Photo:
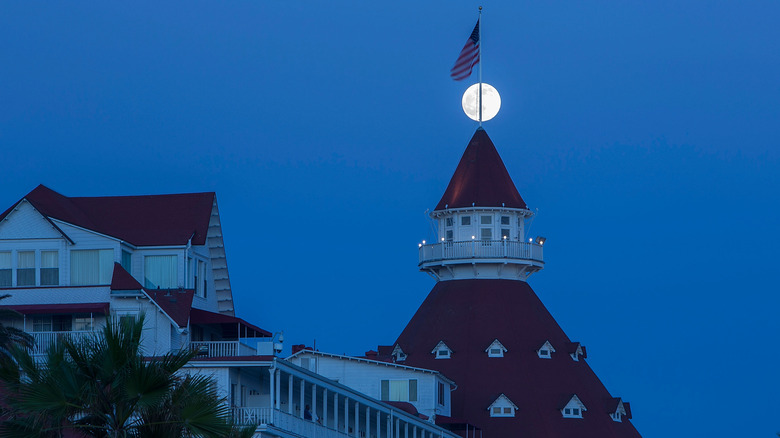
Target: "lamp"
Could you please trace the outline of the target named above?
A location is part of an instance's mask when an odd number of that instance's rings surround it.
[[[537,236],[535,240],[536,243],[542,247],[546,240],[546,238],[541,236]]]

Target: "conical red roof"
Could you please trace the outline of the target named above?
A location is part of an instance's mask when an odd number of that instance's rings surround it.
[[[614,399],[582,357],[575,361],[570,354],[577,344],[573,344],[526,282],[512,280],[469,279],[438,282],[399,337],[397,343],[407,355],[405,365],[437,370],[455,381],[458,387],[452,394],[452,417],[461,418],[483,429],[485,438],[520,436],[528,438],[570,437],[601,438],[640,437],[628,418],[616,423],[610,416],[615,404]],[[491,418],[487,409],[502,393],[518,407],[515,418]],[[582,418],[564,418],[561,411],[575,393],[587,409]],[[431,352],[441,340],[453,351],[450,359],[437,359]],[[496,338],[507,350],[502,357],[489,357],[486,350]],[[537,351],[548,340],[555,350],[550,359],[539,358]]]
[[[484,129],[478,128],[469,143],[444,194],[435,209],[458,208],[475,206],[480,207],[489,207],[528,208],[516,188],[499,154]]]

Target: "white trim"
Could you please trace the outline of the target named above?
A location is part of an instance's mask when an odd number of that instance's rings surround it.
[[[583,412],[587,411],[587,409],[575,393],[569,401],[561,410],[561,412],[564,418],[583,418]]]
[[[430,353],[435,355],[435,359],[451,359],[453,351],[448,347],[444,341],[440,341],[434,348]],[[445,354],[439,354],[443,352]]]
[[[489,412],[490,417],[515,417],[515,412],[519,409],[503,392],[489,405],[487,409]],[[495,408],[499,408],[501,412],[494,412]],[[507,408],[511,409],[511,413],[507,413],[506,410]]]
[[[488,357],[504,357],[504,353],[508,351],[504,345],[496,338],[488,347],[484,352],[488,353]],[[495,349],[499,349],[499,354],[493,354],[491,350]]]
[[[537,354],[539,358],[546,359],[550,359],[553,357],[550,355],[556,351],[548,340],[537,350]],[[546,354],[544,353],[546,350]]]

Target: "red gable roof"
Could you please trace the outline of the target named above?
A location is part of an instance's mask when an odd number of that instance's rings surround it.
[[[584,360],[574,361],[566,351],[570,340],[526,282],[510,280],[467,279],[438,282],[396,341],[407,355],[405,365],[437,370],[455,381],[459,388],[452,393],[452,416],[480,426],[489,437],[520,436],[534,438],[566,436],[610,438],[640,436],[630,421],[614,422],[603,400],[613,398]],[[490,418],[487,408],[503,392],[518,408],[515,418]],[[563,418],[560,409],[571,397],[575,393],[587,409],[582,419]],[[451,359],[436,359],[430,351],[443,339],[453,352]],[[497,338],[507,349],[503,357],[489,357],[484,348]],[[547,339],[557,351],[548,359],[538,358],[537,351]]]
[[[236,317],[207,311],[201,309],[193,308],[190,315],[192,324],[236,324],[240,326],[245,338],[264,337],[271,337],[273,334],[267,331],[247,322],[240,318]]]
[[[439,210],[477,206],[478,207],[503,207],[524,209],[528,208],[516,188],[499,154],[484,129],[478,128],[469,143],[454,173],[444,194],[434,210]]]
[[[174,289],[168,290],[150,290],[144,289],[151,300],[177,324],[181,328],[187,327],[191,312],[194,293],[193,289],[185,290]]]
[[[75,303],[61,304],[13,305],[3,306],[24,315],[39,314],[58,314],[81,313],[90,313],[109,314],[109,302],[103,303]]]
[[[116,291],[139,291],[143,288],[141,284],[118,263],[115,262],[110,288]]]
[[[198,245],[205,244],[208,227],[215,196],[214,192],[163,195],[91,197],[66,197],[40,184],[23,198],[29,202],[43,215],[114,237],[138,246],[185,245],[192,236],[192,243]],[[20,201],[0,215],[0,220],[4,219]]]

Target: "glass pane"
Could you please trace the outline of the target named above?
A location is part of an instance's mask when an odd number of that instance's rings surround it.
[[[417,401],[417,380],[415,379],[411,379],[413,380],[409,380],[409,397],[408,401]]]
[[[41,268],[58,268],[58,251],[41,251]]]
[[[177,255],[169,255],[167,256],[146,256],[144,273],[145,283],[145,287],[154,289],[158,288],[163,289],[169,289],[178,287],[177,262]]]
[[[11,269],[0,269],[0,287],[11,287],[12,285],[12,273]]]
[[[492,229],[488,228],[482,228],[481,231],[481,239],[484,240],[492,240]]]
[[[496,414],[500,414],[501,412],[501,408],[499,407],[494,407],[493,409],[493,413]]]
[[[19,251],[18,254],[18,268],[20,269],[35,268],[35,251]]]
[[[5,269],[11,269],[11,252],[0,252],[0,270]]]
[[[481,224],[484,225],[488,225],[492,224],[492,216],[481,216]]]
[[[461,217],[461,224],[464,225],[470,225],[470,216],[465,216]]]
[[[390,386],[390,401],[409,401],[409,385],[408,381],[404,380],[395,380],[389,382]]]
[[[50,286],[59,285],[59,269],[55,267],[56,268],[40,268],[40,286]]]
[[[71,251],[71,285],[87,285],[110,284],[113,271],[113,250],[75,250]]]
[[[504,414],[510,414],[512,413],[512,409],[509,407],[505,407],[504,410]]]
[[[445,219],[445,223],[447,227],[453,226],[453,218],[451,217],[449,217]]]
[[[131,271],[132,265],[131,267],[132,256],[130,252],[122,250],[122,254],[121,265],[128,273],[131,273]]]
[[[381,380],[381,390],[380,399],[384,401],[389,401],[389,392],[390,394],[389,385],[389,380]]]
[[[501,219],[501,224],[504,225],[509,225],[510,223],[510,217],[508,216],[502,216]]]

